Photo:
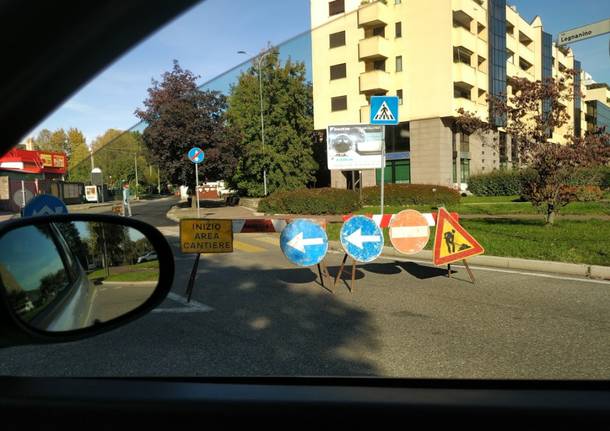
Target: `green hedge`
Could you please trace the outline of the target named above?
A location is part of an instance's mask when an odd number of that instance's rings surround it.
[[[468,190],[478,196],[499,196],[522,195],[522,183],[531,172],[526,169],[520,170],[498,170],[484,174],[472,175],[468,181]],[[584,170],[574,177],[570,182],[569,186],[597,186],[602,189],[606,189],[610,188],[610,167],[598,167]]]
[[[360,207],[358,193],[350,190],[330,188],[319,188],[317,189],[301,189],[290,191],[276,192],[260,201],[258,208],[261,212],[280,214],[309,214],[313,215],[324,214],[346,214],[354,211]]]
[[[386,184],[384,190],[384,205],[443,205],[458,204],[460,200],[460,195],[456,190],[442,186],[414,184]],[[380,205],[380,186],[368,187],[363,189],[363,205]]]
[[[500,196],[521,195],[521,184],[523,173],[518,170],[499,170],[488,173],[469,176],[468,185],[468,190],[478,196]]]

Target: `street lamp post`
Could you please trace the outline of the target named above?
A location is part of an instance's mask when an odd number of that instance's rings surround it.
[[[261,64],[264,57],[272,51],[268,50],[262,55],[258,57],[258,66],[259,88],[260,109],[261,123],[261,137],[263,149],[263,154],[266,155],[265,146],[264,120],[263,107],[262,84]],[[267,196],[267,183],[266,170],[266,166],[264,163],[263,171],[264,191],[264,195]],[[238,54],[242,54],[247,55],[247,51],[238,51]]]

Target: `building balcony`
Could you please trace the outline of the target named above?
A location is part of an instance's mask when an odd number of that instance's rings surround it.
[[[390,41],[380,36],[376,36],[360,40],[359,45],[359,56],[360,60],[372,60],[385,58],[389,58],[391,55],[391,48]]]
[[[371,106],[367,105],[366,106],[362,106],[360,109],[360,122],[363,124],[368,124],[370,120],[370,107]]]
[[[391,78],[389,73],[381,70],[373,70],[368,72],[362,73],[359,78],[360,80],[360,93],[381,92],[385,92],[389,91],[392,86]]]
[[[380,2],[376,2],[362,7],[358,10],[358,25],[362,27],[382,25],[386,25],[392,22],[391,14],[388,6]]]
[[[463,63],[453,63],[453,82],[463,82],[468,84],[479,89],[487,91],[488,90],[489,82],[488,83],[489,78],[487,74],[482,72],[471,66]]]
[[[465,13],[471,17],[479,22],[487,22],[487,12],[484,7],[473,0],[452,0],[452,11],[461,11]]]
[[[467,49],[472,52],[477,52],[477,36],[476,36],[464,28],[462,27],[453,27],[453,45],[457,47],[461,46]],[[482,45],[485,42],[481,41]]]
[[[507,34],[506,37],[506,48],[512,52],[516,54],[519,50],[519,44],[515,38],[514,37]]]
[[[529,63],[533,65],[534,64],[536,64],[536,57],[534,51],[522,44],[520,44],[518,53],[519,57],[525,60]]]

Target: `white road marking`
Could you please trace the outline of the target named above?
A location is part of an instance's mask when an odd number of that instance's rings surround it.
[[[484,271],[505,273],[547,278],[588,283],[610,285],[610,281],[583,278],[567,277],[556,275],[532,272],[514,270],[494,268],[469,265],[471,269],[475,269]],[[377,259],[393,260],[396,261],[422,263],[428,266],[438,268],[440,267],[434,265],[429,261],[417,259],[408,259],[397,257],[391,257],[381,256]],[[329,253],[340,254],[344,254],[344,251],[333,250],[329,250]],[[463,265],[453,264],[451,265],[455,267],[465,268]]]
[[[157,308],[152,310],[152,312],[163,313],[181,313],[202,312],[206,312],[213,311],[213,308],[206,305],[195,300],[187,301],[187,299],[173,292],[168,292],[167,298],[184,305],[184,307],[168,308]]]

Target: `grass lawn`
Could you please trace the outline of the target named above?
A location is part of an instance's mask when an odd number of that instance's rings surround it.
[[[544,226],[543,221],[533,220],[495,219],[480,219],[476,220],[462,220],[462,224],[484,247],[487,255],[516,257],[523,258],[610,266],[610,248],[605,240],[610,237],[610,222],[597,220],[583,221],[558,221],[552,226]],[[338,240],[342,223],[329,223],[327,230],[330,240]],[[431,228],[430,240],[425,249],[432,249],[435,228]],[[384,229],[385,245],[391,245],[388,236],[388,229]]]
[[[104,269],[97,270],[88,274],[88,279],[105,279],[105,281],[154,281],[158,280],[158,268],[159,266],[158,261],[151,261],[138,264],[110,268],[110,276],[106,279],[106,273]]]

